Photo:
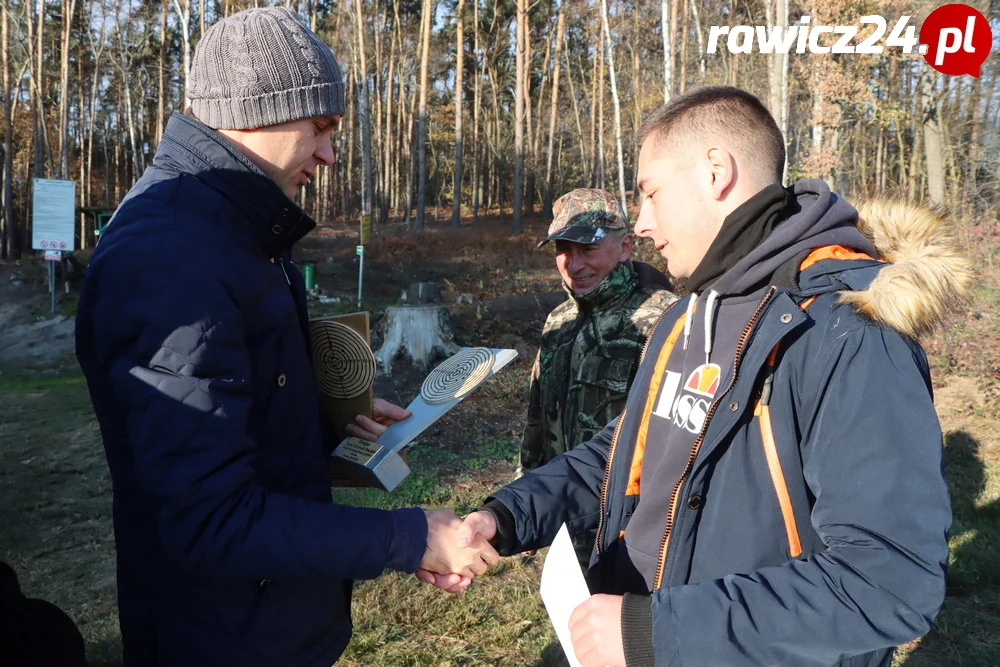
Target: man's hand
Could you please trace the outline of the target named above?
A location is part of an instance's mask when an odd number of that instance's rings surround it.
[[[497,526],[495,518],[492,513],[485,511],[478,511],[468,515],[463,522],[458,532],[457,539],[457,546],[464,547],[473,542],[480,537],[489,543],[496,537],[497,531]]]
[[[363,415],[356,415],[354,424],[347,424],[346,431],[352,436],[374,442],[394,423],[410,416],[411,412],[377,397],[373,402],[373,420]]]
[[[576,608],[572,614],[569,622],[572,644],[577,658],[584,667],[626,667],[624,652],[621,623],[622,596],[599,594],[592,596]]]
[[[449,574],[441,575],[422,569],[418,569],[415,573],[416,578],[421,581],[435,586],[447,592],[455,594],[463,594],[472,581],[472,577],[466,577],[456,574]]]
[[[455,548],[466,548],[470,543],[477,544],[481,541],[489,542],[496,534],[496,525],[494,517],[488,512],[475,512],[466,517],[459,528],[455,540]],[[416,571],[415,576],[421,581],[435,586],[450,593],[458,594],[463,593],[471,583],[473,577],[452,573],[438,574],[422,567]]]
[[[460,539],[459,532],[465,525],[452,509],[426,512],[428,524],[427,549],[418,569],[432,574],[445,575],[454,574],[470,580],[475,575],[485,573],[489,566],[499,563],[499,556],[486,539],[479,535],[470,540]],[[445,588],[453,588],[462,582],[448,577]],[[425,582],[429,580],[418,574],[418,578]]]

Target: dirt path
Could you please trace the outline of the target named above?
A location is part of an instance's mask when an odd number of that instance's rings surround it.
[[[37,280],[38,267],[31,266],[0,265],[0,367],[8,366],[34,368],[48,368],[61,366],[72,354],[74,347],[74,316],[76,294],[60,294],[57,303],[57,314],[53,316],[50,310],[50,297],[45,285]]]

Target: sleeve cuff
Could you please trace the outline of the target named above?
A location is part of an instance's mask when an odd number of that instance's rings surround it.
[[[407,508],[390,511],[391,523],[390,549],[386,563],[386,568],[413,574],[418,567],[426,551],[428,527],[426,516],[423,510],[419,508]]]
[[[493,545],[501,556],[509,556],[513,554],[516,543],[516,526],[513,514],[502,502],[494,498],[489,498],[480,511],[486,511],[493,515],[497,525],[497,536],[493,541]]]
[[[621,617],[622,637],[627,667],[655,667],[655,655],[653,647],[652,635],[651,597],[647,595],[639,595],[626,593],[623,598]]]

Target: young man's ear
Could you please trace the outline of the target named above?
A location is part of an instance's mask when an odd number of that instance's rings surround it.
[[[730,186],[734,184],[736,179],[736,164],[735,157],[724,148],[710,148],[706,154],[710,179],[710,191],[714,200],[719,201],[723,199]]]

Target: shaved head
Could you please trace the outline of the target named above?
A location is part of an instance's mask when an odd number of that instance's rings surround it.
[[[714,147],[724,148],[736,158],[744,176],[759,189],[774,183],[781,183],[785,159],[785,143],[774,119],[756,96],[737,88],[726,86],[709,86],[696,89],[675,98],[660,107],[645,120],[638,137],[639,147],[648,142],[652,142],[653,154],[658,156],[668,152],[677,156],[692,155],[697,151]]]

